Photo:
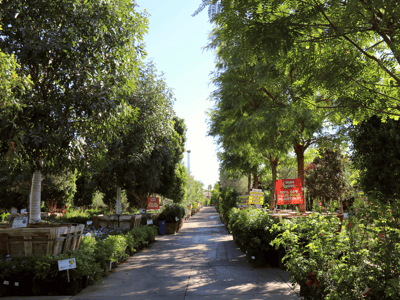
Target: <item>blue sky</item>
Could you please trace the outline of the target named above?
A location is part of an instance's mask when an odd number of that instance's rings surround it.
[[[208,21],[208,15],[206,10],[194,17],[190,16],[199,6],[202,0],[172,0],[168,1],[156,0],[136,0],[140,11],[146,10],[150,14],[148,34],[144,38],[148,59],[152,59],[159,72],[164,72],[168,86],[174,89],[176,100],[174,107],[177,116],[184,119],[188,129],[187,134],[187,150],[191,150],[190,169],[196,180],[202,181],[206,187],[210,184],[214,185],[218,180],[218,163],[216,155],[216,147],[211,137],[206,137],[207,128],[205,111],[213,105],[208,99],[213,87],[210,83],[210,74],[214,69],[214,54],[210,51],[201,50],[208,44],[208,35],[213,27]],[[185,152],[185,163],[187,161]]]

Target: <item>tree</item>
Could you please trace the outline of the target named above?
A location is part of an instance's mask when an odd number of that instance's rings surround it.
[[[399,200],[400,188],[400,138],[399,134],[400,130],[400,121],[391,119],[383,121],[376,115],[371,118],[354,127],[352,135],[353,147],[353,152],[352,159],[355,165],[360,171],[359,183],[362,190],[368,195],[385,203],[391,203]]]
[[[202,182],[195,180],[194,176],[190,174],[191,173],[187,170],[188,179],[187,192],[187,202],[191,202],[192,203],[197,202],[204,203],[204,199],[203,188],[204,184]]]
[[[344,158],[341,154],[339,149],[326,148],[325,150],[319,149],[319,156],[315,157],[311,165],[307,170],[305,185],[307,187],[308,195],[314,199],[318,198],[326,202],[333,200],[340,200],[349,188],[346,184],[344,176]]]
[[[171,90],[167,85],[162,75],[158,75],[153,62],[149,62],[140,68],[136,87],[134,91],[126,95],[127,102],[134,110],[138,111],[137,120],[127,124],[107,146],[108,150],[103,159],[102,167],[97,170],[94,177],[100,190],[105,196],[103,200],[109,205],[118,204],[118,196],[116,202],[114,196],[118,190],[126,189],[128,200],[132,206],[138,206],[142,208],[147,208],[147,198],[153,193],[159,193],[165,195],[171,195],[175,193],[178,198],[184,195],[184,182],[182,170],[179,165],[184,150],[183,146],[186,139],[185,134],[186,128],[182,119],[175,117],[172,108],[174,96]]]
[[[235,2],[223,1],[204,1],[197,12],[210,5],[212,14],[211,20],[215,25],[212,36],[212,41],[208,47],[216,50],[218,58],[215,80],[218,84],[217,94],[220,99],[227,99],[228,103],[226,107],[233,110],[232,116],[248,120],[247,125],[236,126],[237,130],[246,131],[260,141],[261,153],[265,153],[266,147],[273,149],[267,156],[272,169],[274,183],[276,176],[276,168],[280,157],[291,148],[296,152],[298,176],[304,184],[304,156],[306,149],[316,143],[321,144],[338,139],[324,129],[332,124],[342,125],[344,118],[338,113],[318,105],[331,97],[329,90],[322,88],[320,84],[311,80],[308,67],[312,65],[308,56],[303,54],[309,46],[294,48],[291,43],[297,36],[279,29],[279,25],[268,15],[268,6],[262,5],[267,1],[245,1]],[[272,5],[271,11],[277,10],[284,15],[291,4],[283,4],[277,8]],[[255,31],[268,26],[268,31]],[[300,210],[305,210],[304,206],[300,204]],[[260,43],[261,38],[265,43]],[[282,41],[285,37],[289,39]]]
[[[209,5],[210,20],[216,24],[223,24],[226,40],[237,38],[238,28],[245,30],[240,39],[255,51],[261,52],[273,60],[289,55],[296,66],[293,72],[297,80],[326,92],[316,103],[309,103],[317,108],[327,108],[351,117],[356,121],[366,120],[373,115],[399,117],[400,55],[400,47],[397,41],[400,33],[399,15],[400,9],[396,2],[378,1],[353,1],[345,2],[338,0],[310,0],[280,1],[258,0],[253,1],[203,0],[196,14]]]
[[[93,1],[72,2],[67,0],[51,1],[25,0],[27,1],[4,1],[0,7],[0,13],[4,25],[0,32],[0,49],[9,55],[13,55],[20,66],[17,71],[22,76],[31,77],[32,89],[19,94],[18,102],[23,109],[13,109],[0,116],[0,152],[18,155],[29,164],[33,174],[31,195],[30,222],[40,222],[41,170],[61,170],[69,166],[74,167],[71,162],[75,157],[82,158],[85,137],[89,140],[93,150],[101,151],[103,141],[112,137],[117,126],[124,123],[123,115],[130,116],[129,109],[123,102],[120,91],[132,89],[134,82],[134,78],[140,59],[144,52],[140,42],[146,30],[147,21],[146,16],[135,11],[136,3],[126,0],[119,0],[115,2]],[[120,106],[120,115],[114,114]]]
[[[187,189],[187,180],[186,169],[182,161],[184,157],[186,138],[186,133],[187,129],[183,119],[176,116],[173,117],[174,129],[171,141],[170,147],[172,151],[172,154],[169,160],[165,162],[164,171],[163,169],[160,187],[155,192],[173,200],[177,203],[183,202],[186,197]]]

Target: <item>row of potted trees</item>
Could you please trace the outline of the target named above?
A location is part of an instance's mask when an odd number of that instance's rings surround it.
[[[36,255],[32,257],[10,258],[12,257],[0,257],[0,296],[23,295],[23,296],[34,295],[74,295],[78,293],[91,282],[102,282],[102,276],[118,263],[126,260],[129,256],[145,247],[155,240],[157,233],[157,226],[140,226],[131,230],[111,229],[106,229],[96,230],[93,228],[87,228],[81,242],[79,249],[74,251],[69,251],[58,256],[50,255]],[[69,270],[69,283],[67,272],[58,270],[58,260],[75,258],[77,268]]]
[[[244,254],[246,252],[247,261],[254,267],[259,268],[268,265],[272,267],[279,267],[284,268],[281,259],[284,255],[284,251],[283,247],[276,249],[270,244],[280,232],[277,228],[271,232],[273,225],[279,223],[279,219],[274,218],[268,213],[260,209],[255,209],[251,208],[242,210],[238,208],[232,208],[230,211],[221,217],[222,222],[226,225],[227,229],[232,233],[234,240]]]

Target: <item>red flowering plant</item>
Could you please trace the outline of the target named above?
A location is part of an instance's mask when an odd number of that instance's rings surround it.
[[[295,218],[290,221],[285,220],[274,226],[280,226],[284,231],[271,243],[276,246],[283,246],[287,252],[284,258],[285,265],[292,275],[293,284],[299,284],[301,288],[301,295],[307,299],[397,299],[400,294],[400,205],[388,205],[369,199],[373,203],[366,207],[361,208],[356,212],[351,213],[349,218],[342,227],[342,231],[338,233],[339,220],[336,216],[316,213],[309,216]]]

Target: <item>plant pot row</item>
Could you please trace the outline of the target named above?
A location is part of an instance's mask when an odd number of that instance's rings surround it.
[[[234,236],[234,240],[239,247],[242,252],[246,254],[246,258],[249,263],[255,268],[262,268],[268,266],[275,268],[280,268],[285,270],[285,266],[282,262],[282,259],[286,253],[282,250],[268,249],[269,250],[256,249],[252,249],[243,244],[240,239]]]
[[[78,279],[67,281],[60,278],[55,279],[50,281],[47,280],[31,279],[32,278],[20,280],[16,279],[8,281],[5,285],[3,281],[0,287],[0,297],[11,296],[33,296],[60,295],[65,296],[78,294],[80,291],[88,286],[90,282],[90,278],[84,276]]]
[[[85,288],[92,282],[90,278],[86,276],[84,276],[78,279],[71,279],[69,283],[66,279],[58,278],[44,280],[32,278],[31,277],[27,278],[25,277],[21,279],[15,278],[8,279],[5,285],[5,281],[0,283],[0,297],[11,296],[45,296],[49,295],[54,296],[58,295],[63,296],[76,295]],[[114,268],[120,263],[126,261],[126,257],[121,256],[118,262],[108,260],[106,264],[107,268],[105,274]],[[135,253],[131,251],[130,247],[127,248],[125,253],[131,256]],[[148,242],[149,244],[155,241],[154,239]],[[136,250],[140,250],[144,248],[143,246]]]
[[[179,221],[181,222],[175,223],[165,223],[165,233],[168,234],[175,234],[182,228],[184,221],[184,220]]]

